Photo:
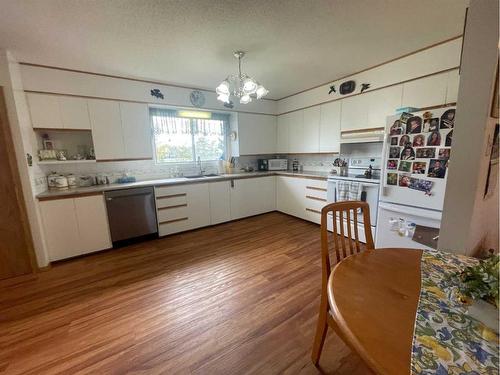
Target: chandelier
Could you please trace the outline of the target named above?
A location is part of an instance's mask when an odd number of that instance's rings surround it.
[[[241,72],[241,59],[245,56],[245,52],[241,51],[237,51],[233,53],[234,57],[238,59],[238,74],[231,74],[223,81],[219,85],[216,89],[216,93],[218,94],[217,99],[225,103],[230,103],[230,96],[238,97],[241,104],[246,104],[251,102],[253,98],[259,99],[268,94],[268,90],[261,85],[254,79],[246,74]]]

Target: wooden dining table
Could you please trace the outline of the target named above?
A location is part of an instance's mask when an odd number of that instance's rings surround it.
[[[386,248],[367,251],[348,257],[334,267],[329,279],[328,294],[332,316],[338,326],[340,336],[366,363],[375,373],[401,375],[410,374],[413,335],[421,285],[420,264],[423,250],[398,248]]]

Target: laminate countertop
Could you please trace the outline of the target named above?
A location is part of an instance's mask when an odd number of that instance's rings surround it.
[[[158,179],[140,181],[129,183],[115,183],[103,185],[95,185],[88,187],[80,187],[62,190],[48,190],[37,195],[36,198],[40,200],[46,200],[69,197],[91,195],[107,191],[134,188],[139,187],[162,186],[188,184],[221,181],[235,179],[240,179],[279,175],[288,176],[292,176],[300,178],[310,178],[323,180],[327,180],[329,174],[327,172],[307,171],[300,172],[284,171],[267,171],[265,172],[242,172],[227,174],[221,174],[216,176],[189,178],[185,177]]]

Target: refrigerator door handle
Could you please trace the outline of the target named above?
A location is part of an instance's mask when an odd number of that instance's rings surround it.
[[[379,204],[379,208],[384,210],[402,214],[403,215],[408,215],[426,218],[436,220],[441,220],[441,212],[431,211],[424,209],[416,209],[411,207],[405,206],[398,206],[381,202]]]

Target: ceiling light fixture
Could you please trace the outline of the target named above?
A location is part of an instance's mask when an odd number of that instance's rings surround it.
[[[241,72],[241,59],[245,56],[245,52],[241,51],[237,51],[233,53],[234,57],[238,59],[238,74],[231,74],[217,86],[216,91],[218,100],[226,103],[230,103],[230,96],[232,95],[238,98],[241,104],[247,104],[251,102],[253,98],[259,99],[268,94],[268,90],[254,79],[246,74]]]

